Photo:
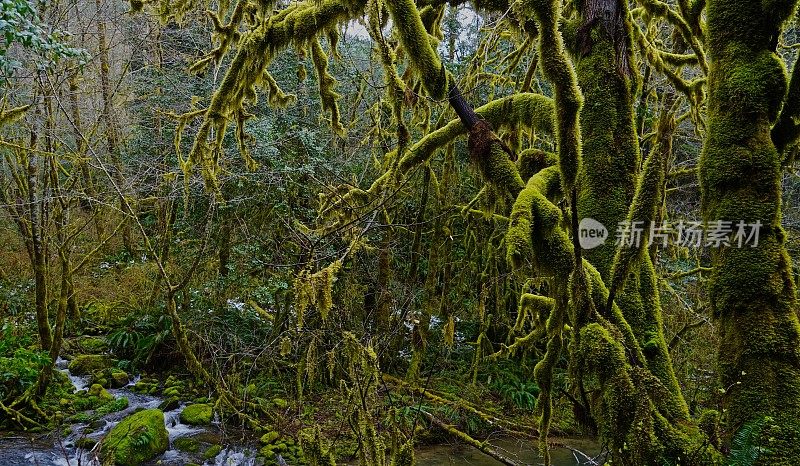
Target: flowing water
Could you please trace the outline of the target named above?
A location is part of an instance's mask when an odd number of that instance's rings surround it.
[[[107,390],[115,396],[128,398],[130,405],[124,410],[106,415],[96,421],[86,424],[75,424],[68,435],[60,437],[58,432],[38,436],[15,434],[0,438],[0,466],[95,466],[100,465],[95,448],[89,450],[76,447],[87,439],[98,441],[118,422],[138,409],[157,408],[164,399],[160,397],[135,393],[130,389],[138,379],[133,379],[126,387]],[[216,422],[208,427],[198,427],[181,424],[179,416],[185,405],[181,404],[178,408],[165,413],[165,426],[169,434],[170,448],[162,455],[149,464],[156,465],[175,466],[199,461],[173,447],[175,440],[184,437],[192,437],[208,443],[223,443],[223,450],[215,457],[202,464],[209,466],[259,466],[255,458],[256,450],[239,442],[226,445]],[[416,454],[418,466],[460,465],[495,466],[501,463],[471,447],[460,445],[439,445],[420,448]],[[593,465],[587,458],[599,454],[599,446],[591,440],[569,439],[562,442],[573,448],[556,448],[552,450],[552,465],[559,466]],[[541,461],[536,452],[535,442],[502,439],[491,442],[494,447],[508,457],[523,464],[538,465]],[[56,366],[70,378],[77,392],[88,388],[88,377],[73,376],[66,368],[67,362],[59,358]]]
[[[85,449],[76,447],[87,439],[98,441],[104,437],[113,426],[138,409],[158,408],[164,399],[156,396],[134,393],[130,388],[138,381],[138,377],[131,380],[126,387],[107,390],[116,397],[127,397],[129,401],[128,407],[124,410],[108,414],[93,422],[74,424],[69,435],[60,437],[58,432],[37,436],[15,434],[8,437],[0,437],[0,466],[91,466],[100,465],[97,455],[97,448]],[[181,404],[178,408],[164,413],[166,427],[170,441],[170,448],[162,455],[149,464],[182,466],[188,462],[198,462],[187,454],[172,447],[175,440],[182,437],[192,437],[216,443],[222,438],[216,422],[208,427],[198,427],[181,424],[179,416],[186,404]],[[255,466],[255,449],[234,445],[225,447],[215,458],[208,460],[203,464],[210,466]],[[56,363],[58,368],[68,376],[77,392],[88,388],[88,377],[73,376],[66,368],[68,362],[59,358]]]

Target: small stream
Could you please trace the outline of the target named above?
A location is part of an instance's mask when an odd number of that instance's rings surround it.
[[[158,408],[163,401],[161,397],[136,393],[131,390],[138,377],[122,388],[107,390],[116,397],[127,397],[129,401],[128,407],[124,410],[108,414],[90,423],[72,424],[70,434],[62,438],[58,432],[37,435],[15,434],[0,438],[0,466],[97,466],[101,464],[97,456],[97,446],[89,450],[77,447],[88,439],[96,442],[103,438],[113,426],[138,409]],[[178,408],[164,413],[166,427],[170,441],[170,448],[163,454],[147,465],[179,466],[190,462],[201,463],[205,466],[260,466],[255,458],[256,449],[245,445],[227,444],[223,441],[218,422],[214,421],[211,426],[200,427],[181,424],[179,415],[185,406],[183,402]],[[479,466],[496,466],[502,464],[472,447],[461,445],[434,445],[420,448],[416,453],[417,465],[422,466],[470,465]],[[497,450],[523,464],[535,465],[542,464],[535,444],[528,441],[517,441],[509,439],[500,439],[490,442]],[[179,438],[194,438],[206,444],[222,443],[223,448],[218,455],[203,462],[197,457],[174,448],[174,441]],[[596,464],[572,450],[565,448],[555,448],[551,452],[553,466],[576,466]],[[599,454],[599,446],[593,440],[565,439],[564,443],[591,457]],[[89,378],[72,375],[67,368],[67,361],[59,358],[56,366],[68,376],[75,388],[75,392],[87,389]]]
[[[97,466],[101,464],[97,456],[97,447],[88,450],[76,447],[87,439],[97,442],[105,436],[113,426],[138,409],[148,409],[157,408],[165,399],[155,396],[136,393],[130,390],[140,378],[136,377],[125,387],[107,390],[116,397],[127,397],[129,401],[127,409],[105,415],[99,419],[90,423],[73,424],[71,433],[62,439],[58,432],[36,436],[28,435],[14,435],[0,439],[0,466]],[[186,403],[181,403],[178,408],[164,413],[165,424],[170,440],[170,447],[165,453],[148,464],[169,465],[183,465],[189,462],[200,462],[197,458],[172,447],[176,439],[184,437],[195,438],[208,443],[218,443],[221,438],[217,420],[210,427],[200,427],[181,424],[179,415]],[[217,456],[202,463],[207,466],[256,466],[256,449],[233,445],[225,447]],[[67,375],[77,391],[88,389],[89,376],[83,377],[72,375],[66,367],[68,362],[60,358],[55,362],[58,369]]]

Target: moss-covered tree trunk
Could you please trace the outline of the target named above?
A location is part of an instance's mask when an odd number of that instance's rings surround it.
[[[753,2],[709,0],[707,9],[708,23],[708,49],[711,62],[709,82],[708,135],[701,159],[700,176],[704,216],[707,221],[731,221],[735,235],[739,221],[761,224],[756,247],[752,242],[740,246],[734,237],[731,245],[714,250],[714,270],[710,286],[711,307],[718,318],[721,343],[718,356],[727,409],[729,430],[735,432],[743,429],[759,431],[757,443],[764,448],[758,459],[758,464],[793,464],[800,456],[800,329],[796,312],[796,298],[790,263],[785,246],[785,234],[781,226],[781,160],[770,136],[771,125],[775,120],[785,97],[787,82],[785,69],[775,50],[782,23],[792,14],[797,2],[788,0]]]
[[[634,198],[641,158],[633,111],[634,105],[635,76],[632,63],[632,32],[626,3],[619,0],[583,0],[581,11],[581,27],[578,32],[577,45],[579,58],[576,68],[578,80],[585,99],[580,115],[582,138],[582,160],[579,176],[579,216],[592,218],[604,224],[610,232],[616,231],[619,222],[625,221]],[[673,420],[688,420],[688,410],[673,370],[663,333],[660,301],[655,272],[649,255],[641,254],[631,268],[624,287],[615,298],[643,351],[648,368],[670,392],[671,398],[661,406],[663,413]],[[584,252],[585,256],[600,273],[605,283],[610,287],[612,283],[612,269],[617,247],[613,238],[608,238],[604,245]],[[643,217],[633,221],[646,221]]]

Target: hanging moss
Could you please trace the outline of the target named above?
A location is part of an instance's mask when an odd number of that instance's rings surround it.
[[[294,284],[295,306],[297,313],[297,328],[303,328],[305,312],[309,306],[314,305],[318,310],[323,321],[326,321],[329,313],[333,306],[332,295],[332,287],[337,274],[341,267],[342,262],[338,260],[312,274],[307,271],[301,272],[295,279]]]
[[[303,456],[310,466],[336,466],[335,459],[331,450],[325,446],[319,426],[315,426],[312,428],[307,428],[300,431],[298,438],[303,451]]]
[[[5,110],[5,109],[0,110],[0,127],[14,122],[20,119],[24,116],[26,111],[32,106],[26,105]]]
[[[318,39],[311,40],[311,53],[317,76],[322,107],[324,111],[330,111],[331,115],[331,126],[335,133],[343,137],[345,134],[345,130],[340,120],[340,114],[338,104],[339,95],[333,90],[336,82],[332,75],[328,71],[328,57],[323,50]]]
[[[556,165],[558,161],[557,155],[553,153],[534,148],[530,148],[520,152],[516,163],[521,177],[525,181],[535,174],[545,168]]]
[[[276,54],[291,45],[302,46],[311,41],[316,41],[318,35],[341,22],[360,14],[366,3],[358,0],[328,0],[321,2],[306,2],[294,3],[271,17],[243,35],[237,44],[237,52],[217,89],[212,96],[208,108],[202,113],[203,121],[199,128],[188,158],[182,165],[188,176],[193,166],[200,166],[208,187],[217,190],[217,176],[219,158],[222,152],[222,143],[229,121],[235,113],[243,111],[243,106],[253,102],[256,94],[255,86],[266,85],[273,99],[279,102],[285,101],[276,90],[269,75],[264,72]],[[326,77],[327,72],[320,73],[324,103],[333,113],[332,81]],[[326,71],[327,65],[323,68],[322,55],[317,53],[316,67],[318,72]],[[332,118],[335,130],[338,118]]]
[[[394,23],[395,31],[413,67],[417,72],[425,89],[432,98],[438,100],[444,100],[447,96],[448,88],[448,77],[445,69],[429,38],[428,33],[413,0],[395,0],[385,2]]]
[[[482,119],[470,129],[469,144],[469,150],[472,161],[477,164],[487,182],[491,183],[501,189],[507,190],[514,198],[524,187],[524,183],[515,164],[510,159],[511,153],[493,132],[490,125]]]
[[[581,129],[578,116],[583,102],[583,97],[577,83],[577,79],[570,60],[567,55],[559,28],[561,20],[561,2],[553,0],[538,0],[524,3],[524,8],[530,8],[539,28],[539,55],[543,74],[553,84],[558,111],[555,115],[555,128],[562,182],[565,192],[570,192],[575,185],[581,153]]]

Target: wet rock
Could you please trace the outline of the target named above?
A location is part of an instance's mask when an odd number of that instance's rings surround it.
[[[207,404],[194,404],[186,407],[180,414],[180,419],[182,423],[190,425],[207,425],[211,423],[212,415],[213,413],[212,406]]]
[[[164,417],[163,412],[157,409],[146,409],[138,412],[127,417],[117,424],[102,440],[100,449],[101,455],[104,459],[104,464],[111,462],[120,466],[134,466],[148,461],[165,452],[169,445],[169,436],[164,424]]]
[[[74,375],[86,375],[104,370],[114,366],[117,361],[106,355],[78,355],[70,363],[68,367],[69,371]]]
[[[89,388],[88,395],[91,396],[95,396],[102,400],[107,401],[112,401],[116,398],[106,390],[102,385],[98,384],[94,384]]]
[[[129,377],[127,373],[123,371],[112,371],[110,375],[110,383],[112,388],[118,388],[125,387],[129,382]]]
[[[82,437],[75,441],[75,447],[85,450],[91,450],[96,444],[98,442],[94,439],[86,437]]]
[[[203,454],[203,458],[204,460],[208,460],[216,457],[222,450],[222,446],[218,444],[209,447]]]
[[[159,405],[159,409],[165,412],[171,411],[177,409],[180,404],[180,400],[176,397],[172,397],[165,400]]]
[[[186,437],[181,437],[176,439],[173,443],[173,447],[178,450],[184,452],[195,453],[199,451],[200,446],[199,442],[195,439]]]

